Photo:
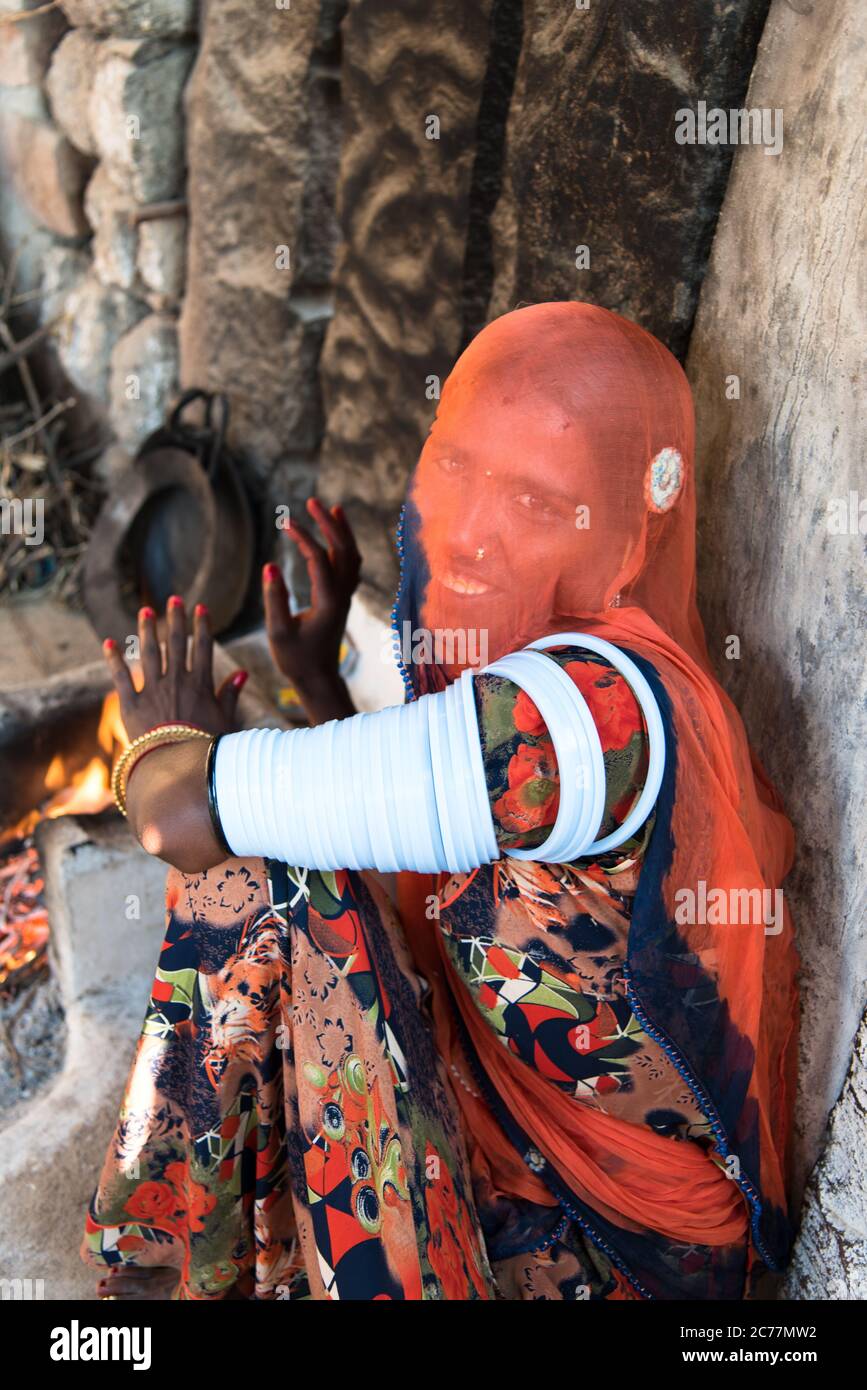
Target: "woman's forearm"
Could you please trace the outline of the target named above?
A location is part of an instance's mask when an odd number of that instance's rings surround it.
[[[300,730],[251,730],[223,735],[211,760],[213,804],[208,806],[208,745],[200,739],[154,750],[131,773],[127,804],[136,833],[147,850],[188,873],[210,868],[231,854],[275,859],[301,868],[465,873],[500,857],[472,680],[466,674],[443,690],[405,704]],[[649,730],[649,767],[641,793],[625,820],[600,839],[607,797],[607,773],[600,736],[590,707],[567,673],[540,650],[528,649],[498,660],[477,678],[509,681],[512,702],[522,690],[548,739],[556,774],[557,810],[543,844],[508,849],[511,857],[569,864],[592,850],[615,848],[644,824],[658,795],[665,758],[664,732],[653,691],[625,653],[611,649],[615,670],[627,669]],[[556,634],[545,645],[562,646],[567,636],[603,655],[610,645],[583,634]]]
[[[226,855],[215,837],[208,807],[206,778],[207,746],[199,740],[154,749],[142,760],[129,780],[127,807],[130,822],[143,847],[151,854],[164,860],[185,873],[195,873],[225,861]],[[356,713],[345,682],[337,674],[333,678],[315,676],[300,683],[297,687],[311,726],[349,717]]]
[[[206,773],[208,746],[202,739],[155,748],[140,760],[129,779],[127,790],[127,810],[130,822],[143,847],[151,854],[164,860],[186,874],[200,872],[224,861],[227,855],[217,842],[212,825],[208,806]]]

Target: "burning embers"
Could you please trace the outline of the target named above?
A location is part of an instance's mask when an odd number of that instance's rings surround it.
[[[0,989],[16,988],[23,983],[44,964],[48,933],[48,919],[42,896],[44,886],[36,848],[32,844],[16,842],[21,847],[0,859],[0,972]]]
[[[128,742],[120,717],[117,695],[113,692],[105,698],[97,733],[97,749],[83,768],[70,773],[62,756],[53,757],[45,775],[45,798],[14,825],[0,833],[0,990],[15,990],[44,966],[49,926],[43,898],[43,879],[37,851],[32,841],[33,832],[41,820],[69,814],[97,814],[113,804],[110,788],[111,760]]]

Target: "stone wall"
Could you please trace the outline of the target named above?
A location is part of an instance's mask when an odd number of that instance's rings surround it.
[[[413,0],[396,11],[392,0],[353,0],[344,25],[343,140],[340,164],[340,217],[343,242],[338,266],[335,311],[327,336],[322,371],[327,426],[321,454],[325,492],[342,500],[358,533],[369,591],[382,615],[390,605],[397,579],[393,533],[406,482],[434,412],[439,387],[462,346],[462,285],[477,130],[490,44],[490,0],[458,8],[449,0]]]
[[[797,1147],[799,1183],[817,1158],[829,1114],[844,1082],[865,1000],[863,807],[865,799],[864,533],[862,414],[866,303],[863,265],[865,162],[857,100],[867,51],[867,17],[859,0],[841,0],[805,14],[774,0],[752,79],[749,104],[784,110],[784,149],[776,158],[755,147],[738,149],[702,295],[688,360],[699,425],[701,604],[722,676],[795,822],[800,854],[786,887],[797,927],[803,962],[802,1054]],[[864,1144],[864,1109],[857,1104],[867,1085],[863,1047],[857,1051],[821,1168],[810,1189],[791,1289],[794,1297],[863,1297],[867,1229],[857,1157]],[[729,634],[740,637],[739,660],[723,659]],[[823,1292],[832,1275],[838,1292]]]
[[[824,1152],[809,1180],[804,1203],[800,1231],[781,1296],[791,1300],[831,1300],[864,1301],[867,1297],[867,1161],[865,1157],[864,1130],[867,1111],[867,1015],[857,1035],[846,1083],[831,1116]]]
[[[741,0],[725,5],[651,5],[642,0],[573,6],[526,0],[520,65],[509,114],[503,193],[495,213],[495,280],[488,318],[527,300],[578,298],[600,303],[642,324],[683,357],[731,159],[731,151],[722,145],[689,146],[675,143],[676,112],[700,99],[725,109],[741,105],[769,0]]]
[[[262,10],[251,24],[249,0],[210,0],[203,10],[201,47],[187,93],[188,147],[193,176],[189,184],[190,220],[188,289],[181,321],[181,372],[183,385],[226,391],[232,406],[231,440],[247,460],[248,479],[265,500],[261,513],[274,537],[274,506],[298,502],[312,492],[323,422],[318,366],[323,336],[332,307],[337,228],[334,206],[341,118],[340,24],[346,0],[319,0],[315,3]]]
[[[327,416],[322,461],[324,487],[343,499],[364,543],[366,596],[382,614],[390,606],[396,575],[391,534],[405,485],[434,413],[439,385],[465,343],[487,320],[521,302],[574,297],[595,300],[635,318],[683,353],[731,157],[722,147],[684,148],[673,141],[675,110],[696,98],[738,104],[744,95],[768,0],[738,0],[724,7],[688,6],[678,12],[638,0],[603,1],[584,10],[532,0],[490,0],[458,10],[446,0],[396,7],[388,0],[354,0],[344,27],[344,136],[340,174],[342,245],[335,308],[322,363]],[[576,247],[587,247],[589,267],[576,268]]]
[[[683,149],[670,137],[676,109],[696,96],[736,104],[743,96],[768,0],[734,0],[723,8],[690,7],[679,17],[638,0],[550,8],[536,0],[482,0],[457,8],[448,0],[323,0],[291,8],[267,7],[252,25],[245,0],[204,0],[199,17],[200,49],[188,84],[196,9],[189,0],[69,0],[64,9],[72,27],[51,54],[44,103],[67,153],[66,183],[84,160],[86,191],[69,194],[65,234],[44,258],[45,317],[60,314],[59,355],[75,390],[129,451],[156,425],[178,384],[226,391],[233,409],[232,443],[244,456],[268,550],[276,506],[298,504],[315,487],[343,501],[363,543],[365,596],[383,616],[397,581],[392,532],[406,482],[433,414],[442,381],[462,347],[487,319],[521,301],[574,296],[605,302],[643,322],[680,352],[684,349],[731,155],[722,147]],[[183,200],[190,213],[151,217],[142,208]],[[586,247],[589,264],[575,265],[578,247]],[[192,174],[184,188],[185,147]]]
[[[193,56],[196,7],[192,0],[70,0],[59,10],[0,27],[0,85],[2,89],[0,156],[6,183],[5,207],[0,210],[7,261],[14,247],[24,247],[18,288],[40,290],[40,320],[55,322],[54,356],[42,367],[76,393],[78,433],[107,442],[114,438],[130,453],[160,422],[178,383],[177,316],[183,291],[186,229],[184,210],[185,164],[182,94]],[[18,0],[0,0],[0,13],[21,9]],[[27,0],[26,9],[38,8],[38,0]]]

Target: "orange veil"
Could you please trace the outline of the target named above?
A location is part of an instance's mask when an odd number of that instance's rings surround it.
[[[438,932],[417,905],[430,882],[402,875],[401,904],[413,948],[434,986],[438,1043],[445,1056],[460,1066],[459,1015],[491,1087],[525,1136],[587,1205],[628,1230],[633,1223],[708,1243],[734,1240],[749,1214],[753,1245],[768,1266],[780,1267],[790,1245],[787,1181],[796,1062],[798,957],[788,910],[779,888],[793,858],[793,833],[777,795],[751,752],[741,719],[715,677],[696,603],[694,425],[690,388],[676,360],[653,336],[614,313],[585,303],[548,303],[520,309],[495,320],[468,346],[445,384],[437,414],[409,488],[400,534],[403,573],[393,623],[404,650],[408,631],[468,635],[465,653],[453,649],[404,673],[410,696],[443,687],[476,654],[489,661],[551,631],[586,630],[629,650],[653,677],[668,721],[667,773],[630,923],[626,978],[638,1019],[667,1048],[711,1119],[719,1157],[736,1181],[730,1183],[700,1150],[583,1109],[507,1052],[453,975]],[[477,1098],[461,1090],[468,1128],[479,1140],[475,1159],[496,1188],[544,1203],[554,1200]]]

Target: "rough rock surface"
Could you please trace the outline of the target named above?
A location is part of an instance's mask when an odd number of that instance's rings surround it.
[[[185,280],[187,221],[182,215],[145,221],[140,224],[138,230],[137,268],[146,296],[157,307],[166,307],[179,301],[183,293]]]
[[[746,147],[737,152],[687,360],[696,400],[699,444],[700,593],[712,654],[794,822],[800,853],[786,887],[799,937],[803,966],[802,1051],[796,1146],[800,1181],[815,1162],[828,1114],[840,1091],[865,1003],[863,920],[865,764],[863,552],[863,453],[859,398],[867,304],[863,277],[855,275],[865,211],[865,154],[855,110],[867,45],[867,14],[858,0],[848,0],[805,14],[774,0],[751,83],[749,104],[785,110],[784,149],[776,158]],[[821,1297],[824,1274],[805,1246],[799,1277],[810,1297]],[[740,659],[724,660],[728,634],[740,638]]]
[[[832,1114],[826,1149],[808,1184],[802,1223],[782,1295],[790,1300],[867,1300],[867,1157],[864,1143],[867,1108],[867,1018],[862,1022],[844,1090]]]
[[[90,258],[86,249],[57,243],[47,250],[41,260],[40,303],[40,319],[42,323],[48,322],[62,313],[66,298],[70,291],[83,280],[90,266]]]
[[[82,285],[91,268],[90,247],[55,241],[42,247],[33,287],[39,295],[37,318],[41,324],[57,321],[56,331],[45,343],[40,358],[40,377],[43,391],[60,400],[75,397],[77,404],[65,414],[64,420],[72,438],[100,441],[105,433],[105,402],[101,399],[84,394],[74,386],[61,360],[65,345],[69,347],[70,330],[65,318],[66,302],[70,292]],[[41,612],[47,607],[44,599],[39,606]]]
[[[99,40],[87,30],[73,29],[68,32],[54,50],[46,80],[46,89],[53,117],[71,143],[84,153],[93,156],[96,152],[91,126],[89,105],[94,73],[100,47]]]
[[[676,112],[705,99],[709,107],[741,105],[769,0],[737,0],[725,5],[651,5],[642,0],[595,1],[586,9],[527,0],[524,9],[524,38],[507,131],[503,192],[495,216],[494,256],[496,275],[490,317],[528,301],[583,298],[623,313],[659,336],[678,356],[684,353],[730,163],[731,152],[720,146],[679,145],[675,141]],[[576,247],[589,248],[589,268],[576,267]]]
[[[108,40],[100,44],[89,106],[92,137],[99,156],[105,162],[116,185],[129,188],[138,203],[147,203],[175,198],[184,190],[184,127],[182,94],[195,51],[190,44],[170,44],[162,41]]]
[[[67,25],[61,11],[53,10],[21,22],[4,22],[3,16],[12,13],[41,8],[40,0],[0,0],[0,86],[17,87],[40,83],[44,76],[53,48]]]
[[[0,1278],[44,1280],[43,1296],[50,1301],[95,1298],[96,1273],[78,1260],[85,1215],[112,1133],[145,1008],[164,929],[165,866],[141,853],[120,818],[87,818],[94,826],[65,817],[40,826],[39,851],[46,873],[52,959],[66,1017],[67,1032],[63,1070],[26,1105],[7,1111],[0,1141],[0,1182],[4,1196],[4,1217],[0,1231]]]
[[[66,296],[63,307],[63,320],[57,331],[58,354],[62,366],[74,388],[90,399],[96,409],[104,409],[108,398],[109,377],[112,352],[117,342],[147,311],[146,306],[117,287],[103,285],[91,271]]]
[[[116,343],[111,357],[110,398],[110,421],[119,441],[131,453],[135,452],[144,439],[162,424],[177,392],[178,376],[178,351],[176,326],[173,320],[157,314],[151,314],[141,320]]]
[[[62,7],[71,24],[89,28],[124,38],[151,37],[175,37],[192,33],[196,28],[197,0],[63,0]]]
[[[344,246],[339,264],[335,313],[322,359],[327,425],[322,455],[325,489],[347,502],[365,549],[367,596],[385,606],[396,575],[391,532],[400,499],[437,403],[427,379],[444,378],[464,344],[487,320],[523,302],[586,297],[635,317],[683,354],[730,162],[730,150],[675,143],[675,112],[697,100],[736,106],[743,96],[769,0],[739,0],[724,7],[689,8],[678,15],[639,0],[594,4],[586,11],[529,0],[492,0],[456,15],[448,4],[402,7],[397,23],[387,0],[358,0],[344,24],[344,135],[340,180]],[[579,271],[574,264],[578,245],[590,246],[590,267]],[[439,140],[426,139],[430,115],[440,118]]]
[[[103,284],[114,285],[128,291],[133,291],[137,281],[137,267],[136,262],[138,245],[137,228],[129,218],[136,205],[129,193],[118,188],[111,176],[107,164],[99,163],[86,189],[84,203],[87,219],[94,233],[91,245],[94,272]]]
[[[56,1074],[62,1064],[65,1045],[65,1022],[55,981],[46,972],[17,994],[0,993],[0,1125],[4,1112],[30,1098]]]
[[[338,127],[340,2],[261,11],[252,25],[247,0],[225,0],[205,11],[201,46],[187,91],[189,177],[187,191],[190,218],[187,283],[180,326],[182,384],[226,391],[232,408],[231,440],[243,447],[253,476],[268,488],[271,502],[295,503],[292,487],[309,477],[323,425],[317,368],[324,328],[331,311],[330,279],[337,229],[332,208]]]
[[[344,136],[340,165],[342,247],[338,269],[334,319],[327,334],[322,377],[328,419],[322,454],[323,488],[343,502],[360,538],[369,598],[383,611],[392,596],[397,575],[392,530],[407,480],[435,411],[436,399],[428,390],[428,377],[444,379],[460,349],[463,328],[462,287],[476,131],[487,65],[490,0],[459,9],[447,0],[414,0],[396,10],[389,0],[356,0],[344,24],[343,102]]]
[[[82,205],[82,193],[91,165],[69,142],[53,123],[6,109],[0,121],[0,159],[19,196],[37,222],[61,237],[74,238],[85,235],[89,231]]]

